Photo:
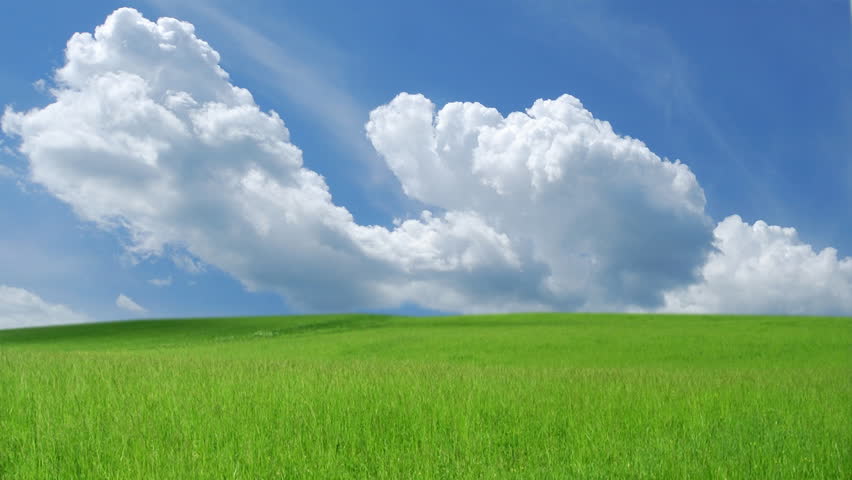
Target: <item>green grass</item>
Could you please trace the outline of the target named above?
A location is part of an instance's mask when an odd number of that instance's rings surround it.
[[[326,478],[764,478],[769,479],[852,478],[852,318],[520,314],[500,316],[417,318],[359,315],[147,321],[7,331],[0,332],[0,478]]]

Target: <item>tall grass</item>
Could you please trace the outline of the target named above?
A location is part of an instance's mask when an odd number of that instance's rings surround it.
[[[517,315],[509,316],[418,319],[362,316],[292,317],[143,322],[0,332],[0,478],[792,478],[849,478],[852,473],[852,319],[590,315]]]

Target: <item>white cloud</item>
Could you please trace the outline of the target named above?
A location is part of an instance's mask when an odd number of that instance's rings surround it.
[[[364,138],[361,123],[367,109],[360,105],[357,99],[340,86],[347,82],[338,66],[346,61],[344,55],[285,18],[277,18],[274,23],[276,38],[269,38],[260,31],[242,23],[210,2],[185,2],[179,6],[217,25],[239,46],[245,57],[254,61],[257,67],[248,72],[258,81],[266,83],[306,113],[317,118],[326,135],[333,137],[347,148],[350,160],[358,160],[358,169],[365,178],[356,179],[374,184],[384,181],[389,176],[386,168],[376,161],[374,153]],[[162,9],[175,8],[174,2],[159,0],[154,2]]]
[[[118,9],[93,34],[77,33],[68,42],[66,63],[55,74],[54,102],[43,108],[20,113],[8,108],[2,118],[2,131],[21,138],[20,151],[28,157],[32,180],[71,206],[81,218],[129,234],[129,252],[139,258],[165,254],[187,272],[213,266],[236,277],[249,289],[277,291],[296,307],[311,310],[386,308],[410,302],[429,308],[458,311],[673,308],[673,292],[699,280],[713,243],[713,224],[704,212],[704,193],[687,165],[659,158],[640,141],[616,134],[609,123],[594,118],[574,96],[536,101],[530,109],[505,115],[477,103],[449,103],[439,110],[424,96],[403,94],[371,112],[366,134],[409,196],[432,207],[417,218],[394,222],[394,228],[358,225],[348,210],[335,204],[323,177],[303,166],[301,151],[289,141],[289,133],[278,113],[261,111],[248,91],[231,84],[215,50],[195,35],[193,25],[164,17],[153,23],[131,9]]]
[[[3,131],[21,137],[20,151],[29,159],[32,180],[73,207],[80,217],[129,234],[130,251],[141,257],[166,254],[174,248],[185,248],[187,256],[176,255],[175,262],[185,267],[202,264],[181,260],[188,257],[217,267],[239,278],[249,289],[276,290],[296,306],[307,309],[336,310],[358,307],[389,307],[410,299],[440,308],[460,308],[468,305],[443,303],[442,298],[472,298],[489,283],[466,286],[480,272],[503,276],[501,281],[519,289],[517,256],[510,241],[472,211],[408,221],[395,230],[356,225],[349,211],[334,204],[323,177],[303,167],[301,151],[289,142],[289,132],[276,112],[261,112],[248,91],[232,85],[218,63],[218,54],[195,35],[192,25],[171,19],[149,22],[133,9],[119,9],[93,34],[75,34],[68,43],[66,64],[55,73],[55,101],[47,107],[19,113],[7,108],[2,121]],[[492,302],[518,302],[509,291],[505,299]],[[418,287],[425,282],[431,284],[428,291]],[[431,298],[423,298],[421,291],[431,292]]]
[[[172,278],[173,277],[170,276],[163,278],[155,278],[148,280],[148,283],[158,287],[163,287],[170,286],[172,283]]]
[[[91,321],[86,315],[72,311],[68,306],[57,304],[50,304],[35,294],[24,289],[0,285],[0,329],[19,328],[50,325],[80,323]]]
[[[539,277],[525,276],[524,282],[541,282],[535,296],[545,304],[559,308],[626,308],[632,305],[651,306],[659,303],[664,290],[690,282],[709,251],[712,227],[704,212],[704,194],[691,171],[683,164],[660,159],[640,141],[615,134],[609,123],[595,119],[576,98],[566,95],[554,100],[539,100],[525,112],[514,112],[504,117],[496,110],[477,103],[449,103],[436,113],[434,104],[421,95],[401,94],[390,103],[371,112],[367,134],[401,182],[405,192],[423,202],[454,212],[472,210],[507,235],[514,247],[527,249],[526,267],[540,266]]]
[[[115,304],[122,309],[137,313],[144,313],[148,310],[138,304],[133,300],[127,296],[122,293],[116,299]]]
[[[664,310],[675,312],[709,312],[849,315],[852,311],[852,257],[838,258],[836,249],[826,248],[819,252],[800,240],[795,229],[768,225],[761,220],[750,225],[734,214],[720,222],[714,231],[717,250],[702,269],[703,282],[667,293]]]

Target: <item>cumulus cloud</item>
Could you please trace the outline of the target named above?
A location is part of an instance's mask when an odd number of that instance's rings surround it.
[[[72,311],[68,306],[48,303],[37,295],[24,289],[0,285],[0,329],[20,328],[62,324],[82,323],[92,321],[86,315]]]
[[[115,303],[119,308],[136,313],[145,313],[147,310],[143,307],[127,296],[122,293],[116,299]]]
[[[704,263],[712,237],[712,224],[704,213],[705,195],[687,165],[659,158],[638,140],[616,134],[609,123],[594,118],[578,99],[566,94],[554,100],[538,100],[525,112],[514,112],[504,117],[496,110],[477,103],[449,103],[437,112],[434,104],[421,95],[401,94],[388,104],[372,111],[367,128],[369,138],[399,179],[405,192],[421,201],[451,211],[473,210],[508,236],[516,248],[526,247],[529,264],[542,265],[541,278],[525,278],[540,283],[540,300],[558,308],[620,308],[658,305],[664,290],[693,281],[698,267]]]
[[[170,276],[163,278],[154,278],[149,280],[148,283],[149,283],[157,287],[163,287],[170,286],[172,283],[172,278],[173,277]]]
[[[152,23],[133,9],[117,9],[93,34],[77,33],[68,42],[65,65],[55,72],[54,101],[46,107],[20,113],[7,108],[2,120],[3,131],[21,138],[20,151],[29,159],[30,179],[70,205],[81,218],[129,234],[129,250],[136,256],[169,255],[176,248],[186,253],[173,256],[176,263],[192,271],[207,263],[235,276],[249,289],[276,290],[298,308],[325,310],[392,306],[411,299],[434,308],[456,309],[475,304],[482,292],[491,290],[487,305],[518,303],[526,298],[523,282],[515,279],[523,264],[510,239],[471,210],[407,220],[394,229],[356,224],[348,210],[335,204],[322,176],[302,166],[302,152],[289,141],[289,133],[278,113],[261,111],[248,91],[231,84],[215,50],[195,35],[193,25],[165,17]]]
[[[795,229],[768,225],[761,220],[750,225],[734,214],[720,222],[714,232],[716,250],[702,269],[702,282],[669,292],[665,296],[665,310],[675,312],[692,312],[766,313],[846,315],[852,313],[852,257],[838,258],[835,248],[826,248],[819,252],[800,240]]]
[[[128,251],[137,258],[165,255],[186,271],[202,271],[207,264],[235,276],[250,290],[275,290],[296,307],[313,311],[393,307],[407,302],[450,311],[676,309],[700,304],[682,289],[713,280],[707,269],[725,249],[706,214],[704,193],[688,166],[658,157],[641,141],[617,134],[609,123],[596,118],[571,95],[535,102],[527,111],[504,114],[477,103],[449,103],[439,109],[423,95],[402,94],[370,113],[366,135],[408,195],[430,207],[415,218],[394,222],[394,227],[357,225],[348,209],[335,204],[323,177],[303,165],[301,150],[290,142],[289,132],[278,113],[259,109],[250,92],[231,84],[215,50],[195,35],[192,24],[164,17],[153,23],[131,8],[115,10],[94,33],[77,33],[68,41],[65,64],[56,71],[50,105],[21,113],[7,107],[2,119],[2,131],[20,138],[20,151],[29,159],[30,179],[71,206],[81,218],[129,236]]]

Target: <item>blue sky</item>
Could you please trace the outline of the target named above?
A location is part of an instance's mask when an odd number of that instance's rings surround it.
[[[852,254],[852,60],[849,5],[846,1],[596,2],[422,2],[418,5],[368,1],[342,8],[340,2],[259,2],[245,0],[238,2],[84,2],[17,3],[4,6],[0,22],[0,102],[18,112],[50,105],[54,97],[35,82],[57,87],[54,70],[65,65],[65,45],[74,32],[90,32],[118,7],[131,6],[147,18],[174,17],[195,25],[195,34],[218,52],[232,84],[249,90],[262,111],[275,110],[289,129],[290,142],[302,149],[305,167],[323,176],[335,204],[349,210],[356,224],[394,228],[393,219],[417,219],[424,207],[440,214],[451,209],[405,193],[399,173],[389,167],[391,153],[378,150],[364,132],[371,111],[392,101],[400,92],[420,93],[440,108],[451,101],[478,102],[503,114],[528,109],[535,100],[574,95],[595,118],[610,122],[616,134],[640,139],[657,156],[685,163],[694,174],[706,198],[705,215],[715,223],[735,214],[748,226],[758,221],[797,229],[797,244],[810,245],[815,253],[832,246],[840,260]],[[299,274],[267,281],[203,257],[204,271],[191,273],[172,261],[182,250],[182,241],[168,240],[165,252],[135,256],[128,253],[129,229],[101,228],[58,197],[56,187],[30,178],[31,158],[19,150],[23,137],[5,128],[0,164],[13,172],[0,178],[0,285],[21,289],[96,320],[146,316],[185,316],[281,313],[345,308],[410,313],[455,310],[452,302],[408,295],[377,303],[364,296],[345,304],[288,302],[285,282],[299,282]],[[592,302],[519,294],[514,304],[498,305],[484,301],[478,312],[528,307],[630,310],[657,308],[651,301],[602,297]],[[123,309],[115,303],[119,293],[135,300],[146,312]],[[827,313],[851,314],[842,291]],[[498,277],[484,273],[461,281],[502,284]],[[843,266],[835,268],[832,282],[852,281]],[[172,284],[156,287],[149,280],[168,278]],[[741,307],[746,312],[768,310],[760,305]],[[507,233],[516,251],[521,241]],[[252,293],[243,284],[260,281]],[[504,295],[498,287],[488,295]]]

